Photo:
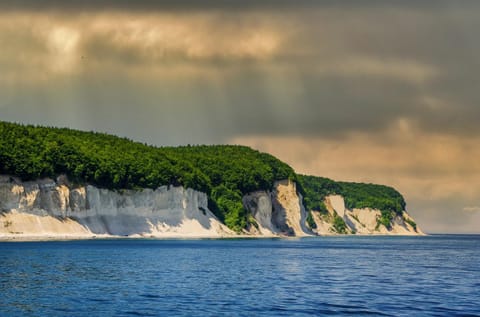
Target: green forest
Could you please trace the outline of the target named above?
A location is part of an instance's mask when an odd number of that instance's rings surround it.
[[[406,208],[406,204],[402,195],[393,188],[383,185],[347,182],[337,182],[327,178],[303,175],[297,175],[297,181],[303,190],[305,209],[324,213],[328,213],[324,201],[325,197],[329,195],[342,195],[345,200],[345,204],[348,209],[359,208],[370,208],[380,210],[382,214],[378,222],[388,228],[390,227],[392,219],[397,215],[401,215]]]
[[[327,178],[314,176],[301,175],[297,175],[297,180],[303,189],[304,201],[305,206],[307,210],[325,211],[325,207],[323,203],[325,197],[329,195],[342,195],[345,199],[346,207],[350,209],[357,208],[369,208],[378,209],[382,211],[391,211],[400,214],[405,210],[406,204],[402,195],[392,187],[382,185],[347,182],[337,182]]]
[[[109,189],[126,189],[157,188],[163,185],[183,186],[207,193],[209,200],[209,208],[229,227],[238,232],[247,227],[252,219],[244,208],[242,202],[243,195],[256,190],[270,190],[276,180],[290,179],[297,182],[308,210],[322,211],[324,197],[329,194],[341,194],[345,196],[347,206],[357,208],[368,207],[400,213],[406,205],[402,196],[392,188],[379,185],[336,182],[325,178],[297,175],[290,166],[271,155],[243,146],[226,145],[204,146],[156,147],[103,133],[78,131],[65,128],[55,128],[0,122],[0,174],[7,174],[17,176],[24,180],[33,180],[45,177],[54,178],[61,174],[66,174],[71,182],[78,184],[90,184]]]
[[[84,132],[63,128],[51,128],[0,122],[0,173],[18,176],[23,180],[32,180],[44,177],[54,178],[65,173],[72,182],[80,184],[88,183],[108,189],[124,189],[157,188],[163,185],[180,185],[207,193],[210,199],[209,208],[230,228],[239,231],[247,226],[249,217],[243,207],[241,198],[244,194],[257,190],[268,190],[272,188],[274,181],[288,178],[294,180],[296,176],[292,168],[269,154],[259,152],[247,147],[226,145],[212,146],[155,147],[102,133]]]

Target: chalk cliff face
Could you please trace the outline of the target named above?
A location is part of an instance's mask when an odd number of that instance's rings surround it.
[[[227,227],[220,223],[208,208],[208,202],[206,194],[181,187],[161,187],[155,190],[145,189],[139,191],[127,190],[117,192],[105,189],[99,189],[93,186],[73,187],[62,177],[54,181],[49,179],[22,183],[18,179],[0,175],[0,236],[45,236],[86,237],[107,235],[124,236],[134,235],[160,237],[218,237],[234,234]]]
[[[325,203],[329,214],[322,214],[312,210],[312,215],[317,227],[318,228],[312,230],[317,234],[322,235],[334,234],[338,232],[334,226],[334,218],[338,217],[346,224],[345,233],[368,234],[388,234],[411,235],[422,235],[423,233],[420,228],[412,226],[413,220],[405,210],[402,215],[396,215],[391,222],[389,229],[377,221],[381,216],[381,210],[367,208],[350,210],[345,207],[344,197],[337,195],[326,196]]]
[[[150,189],[113,191],[92,186],[72,186],[65,177],[60,177],[55,181],[48,179],[23,183],[19,179],[7,176],[0,176],[0,238],[19,237],[51,237],[80,238],[96,236],[196,237],[217,237],[234,236],[235,234],[219,221],[208,208],[208,199],[206,194],[194,190],[181,187],[161,187],[155,190]],[[257,222],[244,234],[259,236],[294,236],[327,235],[340,233],[335,225],[339,221],[345,224],[343,233],[372,234],[391,234],[414,235],[423,234],[419,228],[413,228],[411,217],[405,212],[400,216],[396,215],[388,228],[378,222],[381,211],[373,209],[347,209],[342,196],[334,195],[326,197],[325,204],[329,214],[310,211],[317,228],[310,228],[306,221],[308,214],[302,203],[302,197],[297,191],[295,183],[287,180],[276,182],[272,191],[257,191],[243,197],[243,204]]]
[[[272,235],[305,236],[314,234],[306,226],[305,222],[306,216],[306,212],[302,202],[302,198],[297,192],[295,183],[287,180],[275,182],[273,192],[258,191],[245,196],[243,202],[246,209],[252,214],[258,225],[260,233],[268,236]]]
[[[407,220],[414,220],[404,211],[402,216],[395,216],[388,229],[377,221],[381,215],[380,210],[366,208],[349,210],[345,207],[344,198],[338,195],[326,196],[325,203],[329,214],[323,214],[316,211],[310,211],[317,228],[309,228],[306,222],[307,213],[302,203],[302,196],[297,193],[295,183],[283,181],[275,183],[273,192],[258,191],[244,197],[244,206],[250,211],[257,222],[260,235],[285,235],[298,236],[321,235],[331,235],[340,233],[349,234],[382,234],[419,235],[424,234],[418,227],[414,228]],[[345,224],[345,232],[339,232],[335,225],[335,217]]]

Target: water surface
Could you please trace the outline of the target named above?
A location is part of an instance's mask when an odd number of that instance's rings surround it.
[[[328,315],[415,316],[480,316],[480,235],[447,235],[422,237],[331,237],[296,239],[169,240],[104,240],[49,242],[0,242],[0,316],[208,316],[309,316]]]

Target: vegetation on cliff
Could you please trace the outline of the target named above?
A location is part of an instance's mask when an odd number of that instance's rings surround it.
[[[357,208],[369,208],[381,210],[385,223],[387,218],[391,213],[401,215],[406,206],[403,196],[397,191],[390,187],[382,185],[345,182],[336,182],[330,179],[321,177],[301,175],[297,175],[297,180],[303,189],[304,199],[305,206],[307,210],[313,210],[322,212],[326,212],[324,201],[325,197],[329,195],[342,195],[345,200],[346,207],[350,209]]]
[[[305,205],[308,211],[327,212],[323,199],[330,194],[344,195],[347,208],[374,208],[382,210],[382,221],[387,222],[394,214],[400,214],[405,208],[405,202],[402,196],[392,188],[380,185],[338,182],[326,178],[301,175],[296,175],[291,167],[271,155],[259,152],[244,146],[221,145],[213,146],[156,147],[103,133],[85,132],[63,128],[51,128],[0,122],[0,174],[16,175],[26,181],[46,177],[54,178],[65,173],[72,182],[80,184],[88,183],[108,189],[124,189],[157,188],[163,185],[181,185],[206,193],[209,198],[209,208],[229,227],[236,232],[255,224],[241,202],[245,194],[259,190],[271,190],[276,180],[289,179],[298,183],[298,189],[303,195]],[[315,225],[311,213],[307,220],[310,227]],[[338,233],[344,231],[341,223],[337,220]]]
[[[0,122],[0,173],[19,176],[23,180],[32,180],[44,177],[55,177],[64,173],[75,183],[90,183],[104,188],[115,189],[154,188],[164,185],[181,185],[207,193],[210,199],[209,206],[214,213],[231,228],[238,231],[247,226],[249,217],[243,207],[241,199],[244,194],[257,190],[271,190],[275,180],[290,179],[294,180],[296,176],[292,168],[269,154],[259,152],[245,146],[207,146],[155,147],[102,133],[84,132],[62,128],[51,128]]]

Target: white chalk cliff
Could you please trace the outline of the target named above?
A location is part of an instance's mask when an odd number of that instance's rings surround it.
[[[150,189],[113,191],[92,186],[72,186],[65,177],[59,177],[56,181],[49,179],[27,182],[23,182],[14,177],[0,175],[0,239],[23,238],[79,238],[121,236],[138,237],[227,237],[237,235],[222,224],[208,208],[208,199],[207,194],[181,187],[164,186],[154,190]],[[342,196],[328,196],[325,201],[329,214],[325,215],[314,211],[310,211],[317,228],[310,229],[306,221],[308,214],[302,203],[302,197],[297,192],[295,183],[286,180],[275,182],[273,191],[257,191],[245,196],[242,203],[255,219],[255,225],[243,234],[257,236],[303,236],[336,234],[331,221],[336,216],[341,217],[347,226],[347,233],[368,234],[393,234],[412,235],[423,234],[418,228],[414,228],[406,219],[412,220],[406,212],[394,219],[390,228],[378,224],[379,210],[365,209],[347,210]]]
[[[245,196],[243,202],[246,209],[251,212],[258,225],[260,233],[267,236],[276,235],[307,236],[314,233],[306,227],[306,216],[307,214],[303,205],[301,196],[297,192],[295,183],[287,180],[275,182],[273,192],[262,191],[258,191]]]
[[[334,217],[340,217],[346,225],[346,234],[352,233],[370,235],[378,234],[385,235],[424,235],[418,227],[414,227],[407,220],[414,221],[405,210],[402,216],[395,216],[389,229],[377,222],[382,211],[370,208],[349,210],[345,207],[344,198],[338,195],[332,195],[325,198],[328,214],[323,214],[316,211],[310,211],[317,228],[309,228],[306,222],[307,212],[302,203],[302,196],[297,193],[295,183],[287,181],[276,182],[272,192],[258,191],[245,196],[243,200],[244,205],[252,214],[258,225],[258,230],[254,230],[254,233],[268,236],[279,235],[304,236],[315,235],[329,235],[338,234],[334,227]]]
[[[138,191],[131,190],[113,191],[92,186],[72,187],[62,176],[56,181],[48,179],[31,182],[23,182],[10,176],[0,176],[0,238],[17,237],[54,237],[77,238],[97,236],[192,237],[220,237],[234,234],[214,216],[208,208],[207,194],[181,187],[161,187],[155,190],[145,189]]]

